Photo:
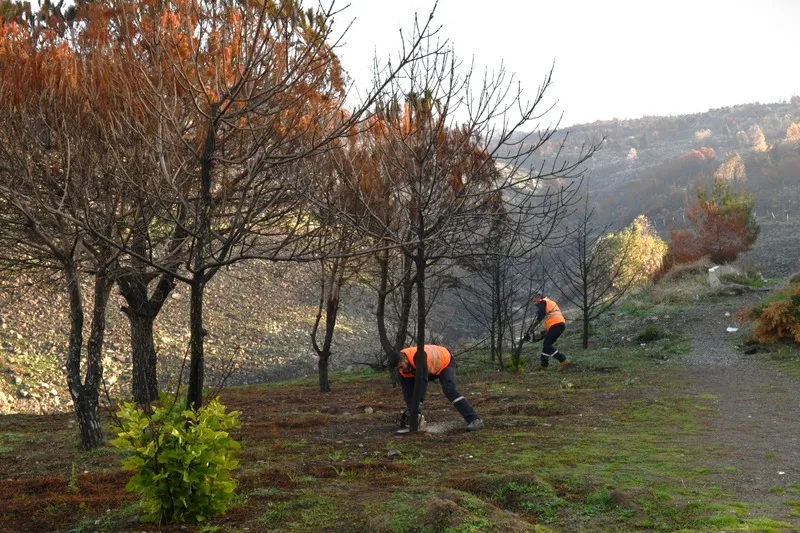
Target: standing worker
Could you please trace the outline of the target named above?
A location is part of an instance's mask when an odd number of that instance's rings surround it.
[[[427,382],[435,379],[439,380],[443,393],[467,423],[466,431],[476,431],[484,428],[484,423],[463,395],[458,392],[456,388],[455,373],[450,352],[444,347],[436,345],[425,345],[424,350],[427,358],[428,380],[423,380],[423,388],[421,398],[425,398]],[[406,406],[406,410],[401,419],[401,426],[407,426],[413,395],[416,369],[414,358],[418,347],[408,347],[403,349],[397,354],[398,360],[396,367]]]
[[[543,345],[539,370],[546,370],[548,366],[550,357],[554,357],[560,363],[557,371],[562,371],[573,363],[562,353],[557,350],[554,345],[556,341],[565,330],[565,320],[563,314],[556,302],[540,294],[536,294],[533,298],[537,308],[537,314],[535,320],[528,329],[524,337],[525,342],[531,340],[538,325],[543,321],[546,329],[543,340]]]

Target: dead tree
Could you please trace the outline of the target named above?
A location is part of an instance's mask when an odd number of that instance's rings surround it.
[[[609,310],[613,304],[623,296],[638,278],[625,277],[625,264],[629,251],[629,246],[615,247],[610,240],[605,238],[610,227],[599,227],[594,224],[588,191],[584,199],[583,209],[573,222],[565,245],[548,258],[548,267],[545,271],[564,299],[579,309],[582,317],[582,346],[587,349],[591,322]]]
[[[99,392],[102,379],[102,351],[105,331],[106,307],[113,282],[118,253],[110,243],[118,239],[116,217],[124,208],[127,191],[113,187],[114,173],[107,148],[99,139],[98,132],[107,117],[102,109],[83,105],[85,92],[92,91],[101,103],[104,93],[95,75],[102,67],[97,56],[81,54],[72,34],[52,31],[36,35],[29,27],[3,33],[2,59],[4,74],[0,87],[0,116],[4,124],[0,138],[0,238],[4,243],[4,258],[22,267],[56,271],[62,277],[69,304],[69,337],[65,361],[67,382],[79,424],[82,446],[87,449],[98,447],[104,442],[99,411]],[[98,234],[90,233],[73,221],[78,218],[91,221]],[[86,279],[92,282],[91,305],[87,305],[83,283]],[[86,312],[90,313],[89,338],[84,340],[84,324]]]
[[[422,380],[426,379],[425,342],[429,274],[434,266],[444,267],[460,259],[485,252],[478,250],[502,204],[504,213],[517,213],[525,205],[536,205],[534,220],[546,225],[567,213],[575,194],[572,178],[580,174],[584,162],[590,157],[595,147],[582,151],[575,161],[563,161],[533,170],[524,170],[523,165],[554,133],[550,127],[520,141],[513,135],[539,118],[541,101],[550,82],[549,74],[531,104],[526,104],[505,71],[478,80],[473,70],[463,71],[452,50],[431,39],[424,39],[416,61],[409,63],[401,75],[392,80],[391,89],[378,105],[369,131],[372,139],[368,144],[377,164],[374,179],[350,181],[354,197],[362,200],[356,215],[342,213],[366,235],[383,241],[400,250],[412,262],[416,297],[416,384],[411,417],[413,431],[416,427]],[[376,181],[386,198],[377,208],[370,193]],[[511,118],[512,109],[520,114]],[[388,218],[384,206],[392,211]]]

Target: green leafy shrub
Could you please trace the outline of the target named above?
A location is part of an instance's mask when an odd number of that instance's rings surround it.
[[[526,365],[525,358],[521,356],[517,359],[516,364],[515,363],[513,355],[504,361],[504,368],[511,371],[521,373],[525,372]]]
[[[125,489],[141,494],[144,511],[141,521],[162,523],[175,522],[202,523],[226,511],[233,496],[237,481],[231,477],[231,471],[239,464],[233,455],[241,446],[229,436],[229,430],[238,427],[239,412],[226,413],[225,408],[217,399],[196,411],[185,409],[185,401],[177,402],[163,394],[159,405],[150,415],[132,403],[124,403],[119,411],[120,426],[111,444],[129,453],[123,462],[123,468],[136,472]]]

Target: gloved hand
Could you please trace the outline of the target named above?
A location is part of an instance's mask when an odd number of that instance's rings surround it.
[[[523,337],[522,339],[524,342],[528,342],[531,340],[531,336],[530,333],[526,333]]]

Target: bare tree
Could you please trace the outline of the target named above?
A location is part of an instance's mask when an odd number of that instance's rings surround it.
[[[532,102],[525,102],[502,68],[497,74],[479,79],[471,68],[464,71],[450,48],[444,48],[432,38],[425,38],[416,60],[408,64],[401,75],[394,79],[389,92],[376,110],[371,149],[377,161],[377,171],[370,181],[352,180],[353,196],[363,201],[356,214],[342,214],[367,234],[401,250],[414,265],[413,280],[416,290],[416,383],[411,419],[415,431],[422,383],[426,376],[425,346],[428,276],[432,267],[484,252],[478,251],[498,213],[518,213],[524,206],[542,224],[567,212],[576,190],[570,179],[582,172],[582,165],[595,149],[590,147],[573,162],[563,161],[525,173],[521,167],[554,133],[550,127],[520,141],[514,138],[514,133],[540,117],[539,108],[550,79],[549,74]],[[377,209],[368,192],[376,180],[387,196]],[[519,110],[519,116],[512,120],[508,118],[512,110]],[[384,208],[388,205],[392,216],[387,217]]]
[[[329,233],[335,242],[331,257],[320,259],[320,295],[318,308],[311,334],[312,346],[318,358],[318,372],[320,392],[330,392],[329,371],[329,363],[332,352],[333,340],[340,306],[341,290],[355,276],[364,260],[363,256],[354,255],[356,246],[354,233],[348,228],[342,228],[337,231],[331,231],[329,226]],[[325,319],[321,342],[319,336],[323,314]]]
[[[523,342],[519,341],[532,309],[530,295],[543,285],[543,273],[540,265],[538,248],[529,249],[504,225],[502,231],[490,233],[491,238],[487,244],[486,255],[467,258],[462,262],[468,273],[459,285],[459,297],[466,311],[485,331],[489,340],[490,359],[501,369],[505,368],[504,354],[509,340],[511,348],[511,367],[519,370]],[[521,231],[523,226],[518,226],[515,231]]]
[[[583,325],[582,330],[582,346],[587,349],[591,322],[603,314],[618,300],[623,296],[634,283],[634,278],[624,276],[626,259],[629,253],[629,246],[618,247],[605,237],[609,230],[608,226],[600,228],[594,225],[593,216],[588,193],[584,199],[583,209],[579,218],[575,221],[565,246],[552,255],[548,262],[554,267],[546,269],[548,278],[553,282],[562,296],[581,311]]]

